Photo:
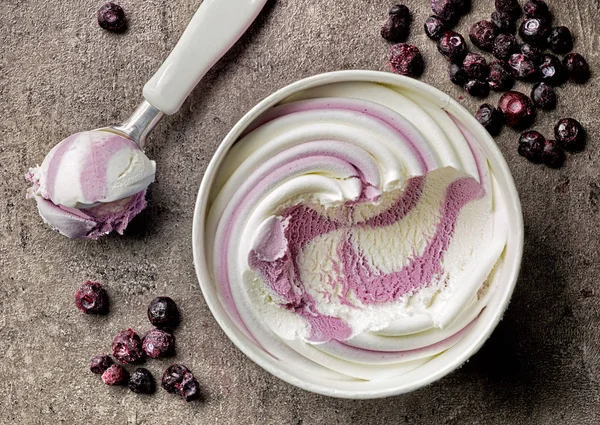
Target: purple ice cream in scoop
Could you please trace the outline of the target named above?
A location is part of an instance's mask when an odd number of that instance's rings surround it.
[[[104,131],[91,131],[73,135],[62,141],[49,152],[41,166],[31,168],[24,178],[32,184],[27,196],[36,200],[40,215],[45,222],[65,236],[72,238],[96,239],[113,231],[122,234],[130,221],[146,206],[145,196],[147,187],[154,181],[155,165],[133,141],[118,135]]]

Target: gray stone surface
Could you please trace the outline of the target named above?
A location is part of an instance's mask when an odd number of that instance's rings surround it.
[[[600,237],[599,116],[600,18],[597,0],[551,1],[558,22],[570,26],[576,37],[575,50],[587,55],[596,75],[585,87],[568,84],[558,90],[561,106],[554,112],[540,114],[536,127],[549,135],[555,121],[561,116],[575,116],[589,129],[590,143],[586,152],[569,157],[565,168],[554,170],[528,164],[516,154],[516,132],[507,129],[497,139],[520,189],[526,228],[524,266],[512,303],[492,338],[464,367],[429,387],[410,394],[384,400],[354,401],[331,399],[301,391],[264,372],[234,347],[213,319],[198,288],[192,262],[191,239],[193,204],[204,170],[219,141],[249,108],[273,91],[300,78],[326,71],[357,68],[386,70],[387,45],[378,36],[379,23],[390,3],[386,0],[273,0],[251,30],[207,76],[177,115],[162,122],[149,141],[148,154],[158,162],[157,182],[149,190],[149,207],[132,224],[125,237],[110,236],[98,242],[68,240],[44,227],[32,202],[25,200],[23,173],[61,139],[77,131],[95,128],[124,119],[140,100],[142,86],[169,52],[197,7],[200,0],[120,0],[131,21],[129,33],[117,36],[99,30],[93,17],[101,0],[44,1],[40,0],[2,0],[0,18],[0,344],[0,424],[328,424],[596,424],[600,422]],[[91,355],[108,351],[113,334],[124,328],[149,329],[144,310],[151,299],[158,294],[169,294],[179,302],[185,320],[177,333],[178,360],[188,365],[199,377],[207,395],[206,402],[186,404],[161,390],[153,397],[138,396],[125,389],[106,387],[86,369]],[[474,112],[477,103],[447,81],[445,64],[420,28],[429,11],[426,0],[406,0],[416,16],[411,40],[423,50],[428,66],[423,80],[445,90]],[[83,317],[73,306],[74,289],[85,279],[98,279],[107,286],[113,303],[109,317]],[[490,15],[493,1],[479,0],[458,27],[464,35],[469,24]],[[172,360],[150,362],[148,367],[157,377]]]

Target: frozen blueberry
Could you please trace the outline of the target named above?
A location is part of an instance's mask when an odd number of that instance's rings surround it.
[[[449,78],[451,82],[462,87],[466,84],[469,78],[466,72],[461,66],[454,63],[449,64],[448,72]]]
[[[143,349],[148,357],[153,358],[166,357],[173,354],[175,341],[174,336],[170,333],[161,329],[155,328],[146,334],[143,340],[142,345]]]
[[[419,50],[416,46],[404,43],[392,45],[389,56],[389,62],[394,71],[399,74],[415,78],[421,76],[424,70],[424,63],[423,58]]]
[[[90,365],[90,369],[92,373],[99,374],[103,374],[113,363],[112,358],[107,355],[97,355],[91,358]]]
[[[520,52],[533,62],[534,64],[538,65],[541,61],[542,57],[539,49],[529,44],[525,43],[524,43],[520,45]]]
[[[108,312],[109,301],[107,292],[99,282],[87,281],[77,289],[75,296],[75,303],[78,309],[83,312],[89,314],[104,314]]]
[[[542,20],[538,18],[526,18],[521,24],[519,30],[519,34],[524,41],[528,43],[537,47],[545,47],[547,43],[548,36],[550,32],[550,27]]]
[[[569,78],[575,82],[580,84],[584,83],[588,81],[590,77],[590,71],[589,66],[587,62],[583,56],[577,53],[570,53],[564,57],[562,62],[563,66],[568,74]]]
[[[128,382],[128,386],[130,390],[136,393],[143,394],[151,394],[155,392],[156,386],[155,381],[151,373],[148,369],[142,368],[137,368],[131,375]]]
[[[389,11],[387,20],[381,28],[381,36],[388,41],[396,43],[404,41],[408,36],[412,19],[410,12],[407,6],[398,4],[392,7]]]
[[[510,56],[508,64],[513,74],[517,79],[525,81],[536,81],[538,78],[538,68],[534,62],[530,58],[523,54],[518,53]]]
[[[548,45],[550,49],[554,52],[558,54],[565,54],[571,51],[573,47],[573,41],[572,36],[570,31],[567,27],[563,26],[559,26],[551,29],[548,38]]]
[[[471,28],[469,32],[469,37],[473,44],[481,49],[485,51],[492,52],[494,42],[499,33],[499,29],[493,22],[486,20],[481,20],[483,21],[476,22]]]
[[[526,2],[523,9],[527,18],[535,18],[542,19],[548,22],[552,21],[551,20],[551,14],[549,10],[548,6],[546,2],[541,0],[531,0]]]
[[[521,7],[518,0],[495,0],[495,9],[500,12],[510,15],[513,20],[515,20],[521,15],[522,11]]]
[[[518,153],[527,159],[531,162],[536,163],[542,163],[542,153],[546,141],[545,137],[536,131],[528,131],[523,133],[522,133],[519,139]]]
[[[181,383],[183,379],[186,374],[191,373],[189,369],[185,366],[180,364],[174,364],[167,368],[163,374],[161,384],[166,391],[170,393],[177,393]]]
[[[432,16],[428,17],[424,24],[424,29],[427,36],[431,39],[437,41],[442,35],[446,30],[446,27],[443,20],[434,15],[430,15]]]
[[[563,150],[556,141],[552,140],[546,140],[542,151],[541,158],[543,163],[548,166],[552,168],[559,168],[564,164],[565,155]]]
[[[479,98],[483,98],[488,96],[490,91],[489,85],[485,81],[477,80],[469,80],[464,87],[466,92],[472,96]]]
[[[200,391],[198,383],[194,376],[188,368],[180,364],[174,364],[165,370],[161,383],[163,388],[168,392],[174,394],[180,394],[187,402],[200,397]]]
[[[449,23],[453,23],[457,21],[461,14],[460,5],[456,0],[431,0],[430,2],[433,13],[441,19]]]
[[[489,73],[489,67],[486,60],[482,55],[475,53],[468,53],[465,57],[463,61],[463,68],[469,77],[471,79],[482,80],[482,81],[486,79]]]
[[[499,109],[503,112],[505,120],[505,124],[516,129],[522,129],[531,125],[535,119],[535,107],[530,99],[522,93],[515,91],[509,91],[500,98],[498,105]]]
[[[499,32],[507,34],[516,34],[516,22],[510,14],[496,10],[491,14],[491,20],[498,28]]]
[[[556,94],[553,87],[543,82],[541,82],[534,85],[531,94],[531,98],[536,107],[545,110],[550,110],[555,109],[557,102]]]
[[[499,133],[503,125],[503,112],[489,104],[482,104],[478,109],[475,115],[475,117],[479,123],[483,125],[490,134],[490,135],[495,136]]]
[[[461,63],[467,52],[467,47],[464,38],[459,33],[452,31],[445,31],[438,41],[437,47],[439,52],[452,62]]]
[[[509,70],[504,62],[499,61],[495,61],[490,64],[490,71],[488,77],[488,83],[491,89],[495,91],[504,91],[509,90],[513,87],[514,83],[514,78],[512,74]]]
[[[142,347],[142,342],[139,336],[131,329],[123,330],[113,338],[112,346],[113,356],[122,363],[126,364],[142,362],[145,358],[145,353]]]
[[[539,76],[540,80],[554,86],[560,85],[566,81],[567,75],[566,71],[563,66],[559,58],[555,56],[550,54],[542,55],[542,61],[539,66]]]
[[[199,399],[201,394],[199,384],[193,374],[189,373],[184,375],[184,377],[181,382],[179,390],[179,394],[188,402]]]
[[[103,373],[101,377],[104,383],[111,386],[116,385],[124,385],[127,383],[129,376],[128,372],[120,365],[114,364],[106,369]]]
[[[585,147],[586,135],[585,131],[582,126],[577,120],[570,118],[565,118],[558,121],[554,128],[554,132],[556,140],[563,149],[572,152],[580,151]]]
[[[151,324],[159,328],[173,329],[180,323],[180,315],[176,304],[170,297],[157,297],[151,302],[147,312],[148,318]]]
[[[513,35],[505,34],[500,34],[496,39],[493,46],[492,53],[497,59],[504,60],[508,60],[512,54],[519,52],[519,44],[517,40]]]
[[[113,32],[121,32],[125,31],[127,27],[127,23],[124,11],[120,6],[111,2],[108,2],[99,9],[97,13],[97,17],[99,25],[104,29]]]

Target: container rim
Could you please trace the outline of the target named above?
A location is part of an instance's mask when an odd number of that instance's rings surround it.
[[[240,119],[225,137],[214,154],[206,170],[198,192],[193,219],[192,242],[194,265],[201,290],[208,306],[215,319],[231,341],[248,357],[261,367],[282,380],[305,390],[324,395],[341,398],[362,399],[381,398],[409,392],[425,386],[441,378],[459,367],[478,351],[496,327],[508,305],[517,281],[523,252],[524,236],[523,217],[518,193],[508,166],[494,140],[467,110],[448,95],[425,83],[403,76],[380,71],[350,70],[320,74],[300,80],[278,90],[261,101]],[[384,388],[375,390],[357,385],[356,390],[341,389],[334,386],[305,380],[291,365],[287,365],[266,353],[243,334],[232,321],[220,302],[206,263],[204,237],[209,195],[219,168],[228,151],[247,127],[264,112],[297,92],[322,85],[350,81],[371,82],[399,87],[417,92],[439,106],[449,111],[469,128],[483,149],[503,196],[509,220],[509,232],[500,284],[472,330],[455,346],[416,369],[431,369],[411,380],[405,379],[405,375],[391,382]],[[451,351],[453,355],[448,359],[439,360]]]

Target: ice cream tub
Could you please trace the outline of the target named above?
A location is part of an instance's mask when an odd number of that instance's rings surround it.
[[[341,71],[314,76],[285,87],[259,103],[236,124],[217,149],[202,180],[196,204],[193,228],[194,262],[200,286],[212,314],[233,343],[252,360],[277,377],[300,388],[328,396],[359,399],[385,397],[413,391],[447,375],[473,355],[489,337],[505,312],[518,277],[523,247],[523,219],[518,195],[507,165],[492,138],[470,113],[446,94],[422,82],[394,74],[371,71]]]

